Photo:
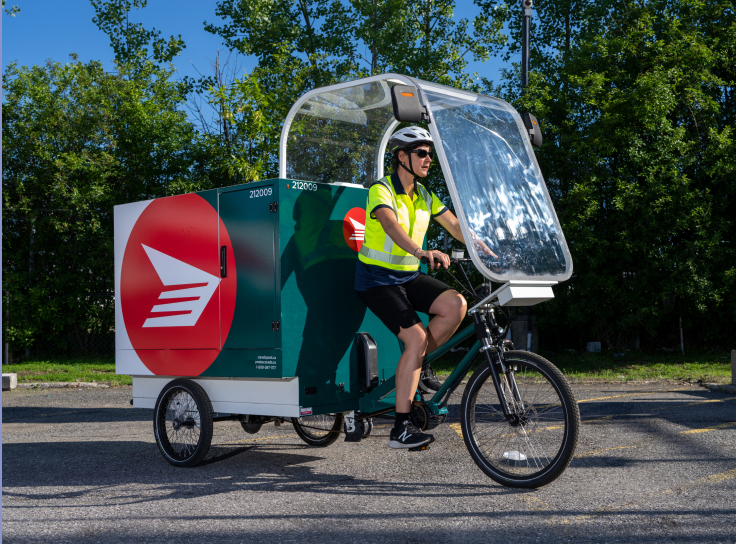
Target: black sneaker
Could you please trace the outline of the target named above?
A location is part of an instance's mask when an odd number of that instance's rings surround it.
[[[423,392],[431,391],[435,392],[439,390],[442,384],[435,376],[431,367],[428,366],[423,368],[420,375],[419,387]]]
[[[434,437],[423,432],[408,420],[403,422],[399,429],[395,428],[391,430],[389,445],[392,448],[398,448],[405,449],[423,446],[434,442]]]

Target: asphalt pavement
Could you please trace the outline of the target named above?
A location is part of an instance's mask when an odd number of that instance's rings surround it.
[[[216,423],[213,446],[202,467],[180,470],[165,463],[153,440],[152,411],[130,407],[131,388],[76,390],[19,390],[2,393],[3,543],[66,543],[171,542],[182,543],[361,543],[478,542],[489,543],[616,542],[641,544],[667,542],[736,543],[736,396],[692,386],[656,384],[637,386],[607,384],[574,387],[584,422],[575,460],[558,480],[538,490],[509,490],[486,477],[472,461],[459,434],[458,413],[461,391],[453,397],[449,422],[434,431],[437,440],[427,452],[390,450],[387,438],[375,437],[356,444],[340,441],[326,448],[312,448],[300,441],[290,424],[264,426],[258,435],[247,435],[237,422]],[[374,434],[388,434],[390,422],[378,420]]]

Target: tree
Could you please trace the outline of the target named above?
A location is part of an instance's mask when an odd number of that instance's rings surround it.
[[[117,63],[128,65],[130,70],[134,67],[138,69],[146,70],[148,62],[153,62],[159,65],[169,64],[186,46],[181,36],[170,36],[167,40],[161,37],[161,32],[155,29],[148,30],[140,23],[131,23],[129,19],[131,8],[142,9],[146,7],[148,0],[90,0],[95,12],[94,23],[109,37]]]
[[[468,55],[480,60],[488,59],[489,43],[501,40],[501,23],[484,15],[478,17],[471,23],[465,19],[455,22],[452,18],[455,2],[451,0],[408,2],[404,0],[353,0],[349,3],[333,0],[300,0],[296,2],[242,2],[223,0],[217,3],[216,15],[223,20],[222,24],[207,23],[205,29],[222,38],[231,50],[256,57],[259,63],[252,74],[229,85],[211,86],[224,115],[232,116],[235,132],[231,134],[247,153],[237,156],[235,171],[258,170],[260,176],[276,176],[280,127],[296,99],[313,88],[389,71],[395,71],[456,86],[471,86],[473,78],[464,73]],[[268,119],[272,125],[267,131],[255,130],[254,119]],[[252,148],[259,148],[259,162],[246,168]],[[258,141],[252,141],[253,134],[258,136]]]
[[[219,186],[222,181],[208,166],[214,162],[210,143],[200,137],[179,107],[184,99],[180,86],[169,81],[172,72],[159,70],[150,63],[137,67],[136,72],[105,72],[100,62],[62,64],[50,61],[46,66],[20,67],[13,63],[5,71],[3,93],[3,261],[6,295],[10,297],[7,336],[14,348],[28,348],[46,340],[55,342],[55,348],[82,347],[92,336],[109,335],[114,323],[113,284],[113,205]]]
[[[736,335],[736,254],[733,247],[736,180],[731,158],[735,157],[734,118],[736,19],[730,2],[609,0],[593,4],[563,0],[542,3],[534,30],[533,71],[528,95],[522,100],[516,74],[510,69],[502,86],[492,89],[527,111],[532,111],[541,119],[546,141],[537,154],[569,243],[575,265],[574,278],[556,290],[557,298],[538,310],[547,317],[544,327],[549,335],[576,347],[596,337],[612,345],[671,345],[679,343],[679,316],[691,341],[719,344]],[[518,49],[518,39],[513,41],[508,52]],[[575,338],[564,332],[575,329]]]

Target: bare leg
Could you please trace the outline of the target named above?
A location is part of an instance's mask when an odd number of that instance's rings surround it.
[[[448,340],[455,332],[465,316],[467,309],[467,303],[462,295],[454,290],[444,292],[434,301],[429,312],[435,316],[428,325],[428,343],[426,351],[431,352]]]
[[[401,328],[398,336],[406,346],[399,360],[396,372],[396,411],[404,413],[410,412],[412,400],[416,391],[420,375],[422,360],[427,348],[427,333],[423,325],[419,323],[407,329]]]

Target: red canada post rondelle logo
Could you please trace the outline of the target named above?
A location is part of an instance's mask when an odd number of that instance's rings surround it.
[[[233,319],[236,295],[236,272],[232,245],[226,229],[216,210],[203,198],[194,193],[155,200],[143,211],[132,230],[125,249],[121,273],[121,304],[126,331],[134,349],[147,368],[157,375],[197,376],[211,365],[228,335]],[[227,249],[227,278],[220,278],[220,249],[223,245]]]
[[[355,251],[359,251],[364,241],[365,236],[366,213],[365,209],[356,207],[348,211],[343,220],[343,233],[345,240],[349,247]]]

